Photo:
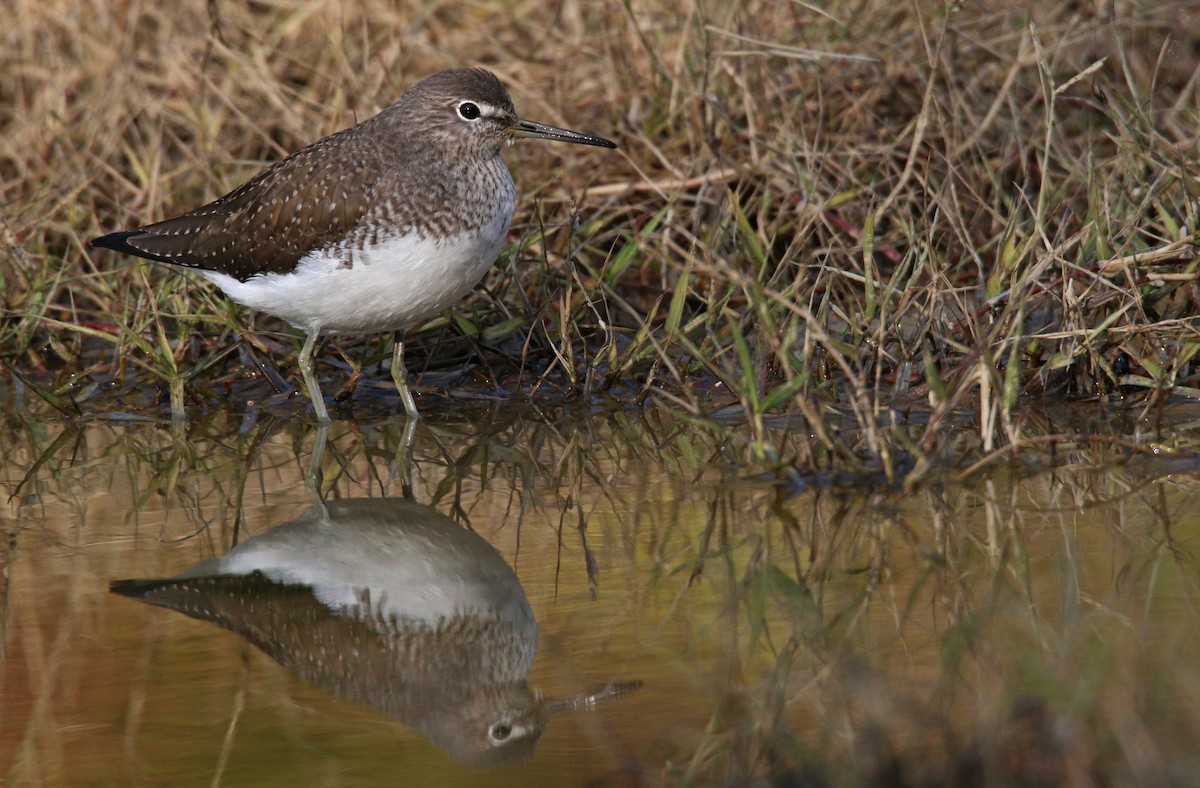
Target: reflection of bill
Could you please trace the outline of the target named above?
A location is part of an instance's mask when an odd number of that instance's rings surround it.
[[[547,701],[525,684],[537,646],[537,631],[531,607],[514,572],[490,543],[432,509],[400,498],[337,501],[308,509],[298,518],[246,542],[219,559],[205,561],[172,579],[114,581],[112,591],[216,623],[241,635],[305,679],[334,694],[374,707],[413,727],[457,760],[480,765],[514,762],[530,758],[549,716],[560,709],[589,708],[596,702],[637,687],[639,682],[613,685],[569,699]]]

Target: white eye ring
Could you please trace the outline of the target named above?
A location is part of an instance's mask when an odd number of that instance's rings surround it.
[[[457,108],[457,112],[460,118],[469,121],[475,121],[482,117],[482,112],[478,104],[469,100],[465,100],[458,103]]]

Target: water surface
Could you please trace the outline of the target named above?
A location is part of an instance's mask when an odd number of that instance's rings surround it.
[[[1189,783],[1199,765],[1200,681],[1196,550],[1200,499],[1194,461],[1080,443],[1064,447],[1043,463],[1000,464],[960,482],[950,469],[909,492],[864,478],[766,473],[740,461],[736,426],[701,424],[667,411],[551,412],[510,410],[423,421],[406,460],[402,422],[333,427],[316,490],[309,469],[316,429],[299,423],[85,424],[9,420],[3,477],[13,499],[7,503],[0,673],[0,766],[10,783],[298,784],[644,784],[809,779],[817,784],[1066,782]],[[501,738],[524,737],[525,744],[498,755],[468,738],[497,703],[508,711]],[[191,571],[188,581],[108,589],[112,581],[168,578]]]

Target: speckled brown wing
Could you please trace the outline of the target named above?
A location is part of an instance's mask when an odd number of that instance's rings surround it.
[[[376,204],[377,184],[388,168],[380,151],[359,138],[357,126],[319,141],[274,164],[222,198],[180,216],[132,230],[109,234],[92,240],[91,244],[162,262],[224,273],[243,281],[259,273],[288,273],[306,253],[346,241]]]

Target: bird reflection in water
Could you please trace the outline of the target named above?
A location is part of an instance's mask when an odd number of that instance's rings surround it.
[[[525,683],[537,647],[537,629],[532,610],[514,571],[486,540],[433,509],[404,499],[339,500],[311,507],[298,518],[249,540],[218,559],[205,561],[174,578],[113,581],[112,591],[219,625],[237,633],[306,680],[330,693],[377,709],[414,728],[456,760],[481,766],[517,762],[530,758],[549,718],[558,711],[588,708],[640,686],[640,682],[615,683],[567,699],[547,700]]]

